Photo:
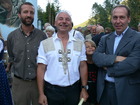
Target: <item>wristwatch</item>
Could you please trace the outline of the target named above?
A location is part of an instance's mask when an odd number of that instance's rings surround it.
[[[81,88],[86,88],[84,89],[88,90],[88,85],[84,85],[86,86],[81,86]]]

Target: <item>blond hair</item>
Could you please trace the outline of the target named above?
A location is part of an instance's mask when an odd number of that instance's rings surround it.
[[[95,42],[90,39],[86,39],[85,42],[87,42],[92,43],[90,44],[96,48],[96,46]]]

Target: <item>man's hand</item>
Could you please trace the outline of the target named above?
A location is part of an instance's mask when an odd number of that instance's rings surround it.
[[[84,88],[82,88],[80,96],[80,100],[82,98],[84,98],[84,103],[86,101],[89,96],[86,89]]]
[[[126,57],[121,56],[117,56],[115,62],[116,63],[120,62],[126,59]]]
[[[39,96],[39,104],[44,105],[48,105],[47,98],[44,94],[43,94]]]

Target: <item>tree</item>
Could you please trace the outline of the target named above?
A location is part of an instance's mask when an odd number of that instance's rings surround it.
[[[53,3],[49,3],[49,1],[46,7],[46,13],[45,13],[47,17],[46,18],[46,22],[48,22],[52,25],[54,25],[54,23],[55,17],[57,13],[59,10],[60,6],[59,5],[59,1],[58,0],[54,0],[54,2]]]
[[[131,11],[131,18],[130,27],[137,28],[137,26],[140,21],[140,12],[138,11],[140,8],[140,0],[128,0],[127,3],[127,4]]]
[[[42,29],[45,22],[46,17],[45,13],[39,5],[38,7],[38,11],[37,9],[38,13],[38,20],[42,21],[41,22],[41,23]]]
[[[92,23],[96,24],[97,23],[101,23],[104,27],[109,26],[107,27],[112,27],[110,20],[111,18],[111,11],[114,6],[121,3],[122,4],[126,5],[130,8],[131,12],[131,21],[129,25],[130,27],[137,28],[137,26],[140,21],[140,12],[138,12],[138,11],[140,7],[140,0],[105,0],[104,3],[104,5],[103,6],[96,3],[93,4],[92,11],[92,16],[93,16],[90,20],[89,22]]]
[[[120,0],[105,0],[103,5],[102,5],[95,3],[93,4],[92,9],[92,16],[93,16],[90,20],[89,22],[92,23],[96,24],[99,23],[103,25],[101,26],[108,27],[112,27],[110,20],[111,18],[111,11],[112,9],[115,5],[120,3]]]
[[[58,0],[54,0],[53,3],[48,2],[46,8],[46,9],[44,12],[41,8],[41,7],[38,6],[38,19],[42,21],[42,25],[43,25],[47,22],[51,24],[51,25],[55,25],[54,24],[55,17],[57,13],[59,10],[60,6],[59,5],[59,1]]]

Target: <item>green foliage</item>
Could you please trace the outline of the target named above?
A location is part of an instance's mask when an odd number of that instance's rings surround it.
[[[99,5],[101,4],[94,3],[92,9],[92,16],[94,16],[90,19],[89,24],[96,24],[100,23],[102,26],[107,27],[112,27],[110,20],[111,16],[111,10],[113,6],[119,3],[119,1],[117,0],[105,0],[104,3],[104,5]]]
[[[92,17],[93,18],[89,19],[88,24],[95,24],[99,23],[103,25],[105,27],[112,27],[110,20],[111,18],[111,11],[114,6],[121,3],[122,4],[126,5],[130,8],[131,12],[131,21],[129,25],[131,26],[129,27],[137,28],[137,26],[140,21],[140,12],[138,11],[140,8],[140,0],[105,0],[104,3],[104,5],[99,5],[101,4],[94,3],[92,9]]]
[[[57,12],[58,12],[60,7],[59,4],[58,0],[54,0],[54,2],[52,3],[48,2],[47,6],[46,7],[46,11],[45,12],[41,9],[42,8],[38,6],[38,19],[42,21],[42,25],[44,25],[46,22],[52,24],[50,25],[54,25],[55,15],[56,17]]]
[[[130,27],[137,28],[137,26],[140,21],[140,11],[139,13],[140,5],[140,0],[128,0],[127,3],[127,4],[131,11],[131,18]]]

